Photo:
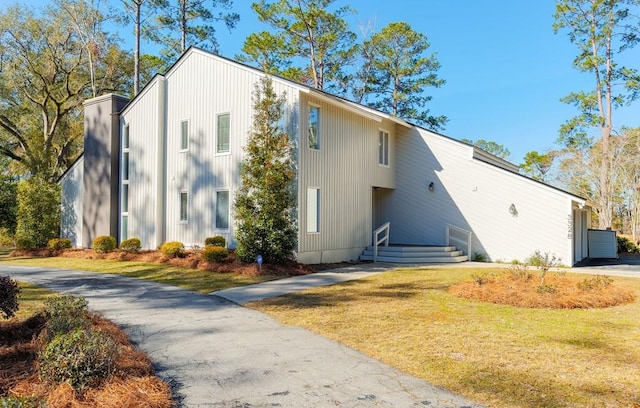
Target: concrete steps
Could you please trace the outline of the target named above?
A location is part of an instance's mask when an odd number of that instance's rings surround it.
[[[401,263],[456,263],[468,261],[468,257],[458,250],[453,246],[408,246],[395,245],[387,247],[379,245],[377,260],[378,262]],[[368,261],[373,261],[374,247],[369,245],[364,251],[359,260]]]

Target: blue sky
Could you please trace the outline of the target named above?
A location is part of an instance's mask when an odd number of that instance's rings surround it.
[[[543,151],[554,146],[560,125],[578,112],[573,107],[559,102],[560,98],[572,91],[587,90],[592,86],[592,78],[573,69],[572,61],[578,51],[563,31],[555,35],[552,28],[555,0],[457,0],[338,0],[336,4],[348,4],[358,12],[349,19],[354,32],[358,32],[358,25],[374,22],[376,32],[392,21],[406,21],[416,30],[426,35],[442,66],[438,75],[448,82],[439,89],[428,90],[433,97],[430,108],[432,114],[448,116],[449,121],[443,133],[449,137],[490,140],[505,145],[511,152],[510,160],[519,164],[527,151]],[[235,0],[236,11],[242,16],[238,28],[229,34],[225,28],[218,31],[222,55],[232,57],[239,52],[246,34],[268,28],[259,23],[251,9],[249,0]],[[639,103],[614,114],[614,126],[640,126]],[[640,49],[632,51],[636,61],[640,61]]]
[[[426,35],[442,66],[438,75],[447,82],[441,88],[427,90],[434,97],[429,106],[433,115],[445,115],[450,119],[442,133],[453,138],[484,139],[502,144],[511,151],[510,161],[519,164],[527,151],[536,150],[541,152],[554,147],[560,125],[578,112],[574,108],[558,100],[572,91],[589,90],[594,86],[592,78],[573,69],[571,64],[577,50],[564,31],[554,35],[552,28],[555,0],[549,0],[394,0],[336,0],[337,5],[349,4],[357,13],[348,18],[354,32],[359,33],[359,25],[374,24],[374,30],[378,31],[390,22],[406,21],[416,30]],[[239,26],[230,33],[223,27],[217,29],[221,55],[232,58],[239,53],[245,38],[251,33],[269,28],[258,21],[250,7],[252,0],[234,0],[234,10],[240,14]],[[614,128],[640,126],[639,101],[630,107],[614,112]],[[640,47],[629,55],[630,61],[640,61]],[[46,0],[32,0],[32,4],[44,4]],[[128,33],[122,32],[123,39],[129,37]],[[13,3],[7,0],[0,0],[3,4]],[[115,5],[120,0],[108,0]]]

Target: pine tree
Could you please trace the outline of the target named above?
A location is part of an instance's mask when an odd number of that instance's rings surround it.
[[[294,149],[292,141],[281,126],[285,99],[285,95],[276,96],[270,77],[265,76],[255,88],[253,96],[254,107],[253,124],[245,150],[246,155],[241,168],[241,187],[236,197],[235,208],[237,224],[236,231],[237,248],[235,253],[242,261],[249,262],[255,261],[258,255],[262,255],[264,262],[280,264],[293,259],[296,244],[297,230],[294,215],[296,200],[294,184],[295,176]]]

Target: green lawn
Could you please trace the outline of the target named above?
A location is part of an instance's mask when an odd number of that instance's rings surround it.
[[[496,305],[456,298],[446,291],[451,284],[483,272],[477,269],[428,268],[417,270],[404,269],[377,275],[366,279],[251,303],[251,307],[274,316],[285,324],[300,326],[350,346],[411,374],[490,406],[502,407],[638,407],[640,398],[640,302],[606,309],[578,310],[525,309],[516,307]],[[614,283],[634,290],[640,300],[640,279],[615,278]]]
[[[18,301],[19,309],[13,319],[22,320],[30,317],[34,314],[42,310],[44,306],[44,301],[47,297],[55,295],[56,293],[43,288],[23,282],[18,282],[21,290],[18,296]]]
[[[6,264],[22,266],[38,266],[56,268],[73,269],[104,273],[110,273],[151,280],[156,282],[168,284],[203,293],[209,293],[213,291],[272,280],[278,278],[274,276],[251,276],[228,273],[217,273],[178,267],[164,264],[98,259],[82,259],[58,257],[40,258],[16,258],[0,257],[0,273],[2,273],[2,264]]]

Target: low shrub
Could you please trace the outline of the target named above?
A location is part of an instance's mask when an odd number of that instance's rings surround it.
[[[16,249],[21,250],[31,250],[35,248],[35,246],[32,240],[28,238],[17,238],[16,241]]]
[[[9,319],[15,315],[19,308],[18,300],[18,296],[21,290],[17,282],[8,276],[0,276],[0,311],[5,319]]]
[[[113,251],[116,247],[116,239],[111,236],[97,236],[93,241],[93,248],[96,253],[107,253]]]
[[[488,262],[488,258],[486,254],[484,253],[479,252],[475,252],[472,258],[472,261],[477,262]]]
[[[4,227],[0,227],[0,247],[13,247],[14,245],[14,237],[10,230],[8,228]]]
[[[118,354],[118,347],[114,340],[105,333],[92,329],[77,328],[69,333],[59,334],[53,338],[39,354],[40,370],[41,377],[48,382],[57,383],[67,382],[76,390],[81,391],[89,386],[94,385],[102,379],[106,378],[115,372]]]
[[[230,254],[226,248],[218,246],[208,245],[202,250],[201,255],[204,260],[210,263],[219,262],[226,258]]]
[[[48,245],[47,246],[49,250],[56,251],[72,248],[72,243],[70,239],[64,238],[53,238],[48,241]]]
[[[596,291],[603,290],[609,287],[613,283],[613,279],[606,275],[597,275],[593,277],[587,278],[577,284],[578,289],[585,291]]]
[[[640,249],[636,244],[627,238],[622,236],[617,236],[617,252],[618,254],[625,253],[639,253]]]
[[[20,397],[9,396],[5,397],[0,397],[0,407],[5,408],[37,408],[45,406],[44,402],[39,401],[36,397]]]
[[[68,333],[74,330],[88,328],[90,324],[88,317],[88,305],[86,300],[82,296],[67,295],[53,296],[44,300],[45,312],[48,318],[46,329],[44,332],[45,341],[49,341],[58,335]]]
[[[164,254],[173,258],[180,257],[185,257],[185,248],[183,242],[174,241],[170,241],[162,244],[159,250]]]
[[[207,237],[205,240],[205,246],[212,246],[225,247],[226,249],[226,239],[222,236],[215,236],[213,237]]]
[[[120,249],[123,251],[131,253],[136,253],[140,251],[141,247],[141,243],[140,239],[136,238],[129,238],[129,239],[122,241],[120,245]]]

